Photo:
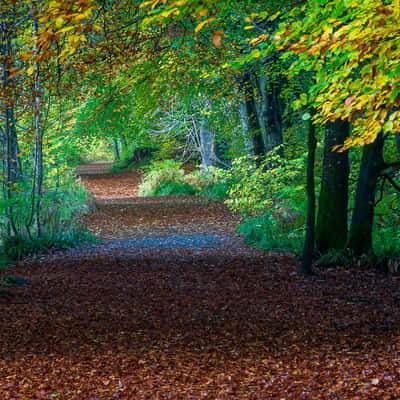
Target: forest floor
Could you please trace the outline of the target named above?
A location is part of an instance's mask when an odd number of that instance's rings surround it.
[[[29,279],[30,285],[12,289],[0,295],[0,399],[125,400],[161,400],[322,399],[326,400],[355,399],[400,399],[400,277],[383,275],[370,270],[327,269],[310,278],[297,274],[297,263],[291,255],[264,253],[245,246],[235,231],[238,220],[222,203],[194,197],[168,197],[140,199],[135,196],[139,175],[135,172],[107,174],[107,164],[83,166],[80,171],[85,185],[96,197],[97,209],[84,220],[101,241],[74,249],[29,258],[14,266],[11,273]]]

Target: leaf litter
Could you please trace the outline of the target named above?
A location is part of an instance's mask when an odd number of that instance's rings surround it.
[[[382,275],[370,270],[335,268],[321,270],[317,276],[307,277],[297,274],[298,263],[291,255],[266,253],[245,246],[235,231],[239,219],[228,211],[222,203],[196,198],[137,199],[115,176],[109,176],[103,171],[100,181],[94,172],[89,178],[102,194],[97,197],[97,211],[86,218],[87,225],[100,239],[99,243],[24,260],[13,267],[13,273],[29,280],[30,285],[11,289],[0,300],[0,399],[112,400],[173,399],[191,400],[290,399],[399,399],[400,347],[399,277]],[[125,188],[123,193],[110,189],[110,181]],[[123,180],[129,180],[135,173],[120,174]],[[116,202],[114,198],[124,198],[124,204]]]

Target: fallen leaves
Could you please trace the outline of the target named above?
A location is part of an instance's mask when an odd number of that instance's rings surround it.
[[[13,296],[0,297],[0,399],[122,400],[167,399],[181,400],[304,399],[369,399],[399,399],[400,345],[399,277],[379,275],[372,271],[336,269],[322,270],[319,276],[307,277],[296,274],[296,261],[290,256],[269,255],[244,246],[230,227],[223,231],[222,219],[230,220],[221,205],[202,203],[186,204],[164,199],[142,207],[140,201],[126,208],[119,205],[103,205],[92,226],[103,223],[103,230],[110,232],[109,221],[126,217],[132,225],[132,232],[139,232],[135,238],[92,244],[19,263],[12,272],[29,280],[30,286],[11,289]],[[165,243],[187,225],[195,231],[182,231],[179,237],[210,237],[213,219],[222,223],[213,229],[219,233],[213,247],[178,241],[175,247],[158,247],[151,241],[158,240],[157,224],[164,225]],[[140,235],[140,227],[146,220],[150,223]],[[110,212],[110,219],[101,215]]]

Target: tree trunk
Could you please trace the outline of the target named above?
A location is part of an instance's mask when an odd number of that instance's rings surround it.
[[[282,84],[277,78],[272,78],[264,75],[260,77],[256,77],[257,85],[257,91],[259,92],[260,102],[258,109],[259,118],[260,125],[265,134],[265,148],[267,152],[273,150],[279,146],[278,154],[282,157],[284,156],[283,143],[283,103],[281,98]]]
[[[34,130],[34,185],[33,189],[34,193],[34,208],[36,231],[38,237],[42,236],[41,211],[42,190],[43,182],[43,133],[41,123],[42,103],[40,81],[40,66],[38,61],[35,61],[34,86],[34,99],[33,110],[34,122],[33,126]],[[38,22],[36,18],[33,18],[32,25],[33,49],[34,56],[37,57],[38,53],[38,47],[36,43],[39,33]]]
[[[4,194],[8,204],[6,208],[7,226],[8,234],[17,234],[17,228],[14,221],[14,214],[12,202],[15,186],[21,178],[20,162],[18,152],[18,141],[16,127],[14,107],[15,107],[15,95],[14,90],[15,78],[10,79],[10,70],[13,66],[12,58],[13,56],[13,25],[8,21],[4,20],[0,22],[0,35],[1,75],[2,84],[1,107],[0,111],[3,115],[3,131],[4,159],[3,163],[5,180],[3,184]]]
[[[115,161],[120,160],[120,152],[118,140],[114,139],[113,142],[114,157]]]
[[[348,190],[349,168],[349,160],[348,151],[342,152],[332,151],[333,146],[343,144],[345,139],[350,135],[350,129],[348,121],[336,120],[337,121],[327,123],[325,130],[325,136],[323,166],[321,188],[319,198],[319,203],[316,230],[316,244],[317,248],[320,252],[324,253],[331,249],[343,249],[347,241],[348,225]]]
[[[202,161],[202,166],[205,167],[215,166],[216,162],[215,147],[215,137],[214,133],[210,127],[209,123],[206,117],[203,116],[200,125],[199,133],[200,137],[200,150]]]
[[[253,142],[251,135],[251,129],[250,129],[248,117],[247,112],[246,102],[244,96],[241,96],[239,102],[239,115],[242,128],[242,130],[244,141],[245,149],[248,156],[254,156],[255,154]]]
[[[307,181],[306,185],[307,197],[307,207],[306,230],[305,241],[302,256],[302,261],[299,272],[308,275],[313,273],[312,264],[315,247],[315,208],[316,204],[315,195],[315,162],[316,142],[315,127],[312,121],[309,119],[308,134],[308,146],[307,169]]]
[[[251,138],[252,144],[252,151],[254,155],[260,157],[260,158],[265,156],[265,147],[262,133],[262,129],[259,122],[257,110],[256,100],[254,97],[254,92],[251,84],[250,73],[245,73],[240,80],[240,89],[242,98],[241,113],[242,125],[246,130],[245,135]]]
[[[396,132],[398,133],[395,133],[395,138],[397,151],[400,156],[400,133]]]
[[[364,146],[363,151],[357,187],[348,243],[347,248],[351,250],[357,255],[366,254],[372,250],[372,237],[376,189],[379,176],[385,165],[383,157],[384,138],[381,133],[373,143]]]

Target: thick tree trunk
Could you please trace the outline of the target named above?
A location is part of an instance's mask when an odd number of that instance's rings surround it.
[[[261,127],[264,132],[265,149],[268,152],[279,146],[278,154],[282,157],[284,156],[283,143],[283,104],[281,96],[282,86],[282,82],[277,80],[277,78],[271,78],[265,75],[260,77],[256,77],[257,85],[257,90],[259,94],[260,103],[258,107],[259,121]]]
[[[242,99],[241,113],[242,119],[242,126],[244,126],[246,130],[246,134],[251,138],[252,144],[252,150],[255,156],[261,157],[265,157],[265,146],[263,138],[262,129],[260,125],[257,110],[257,106],[252,85],[251,84],[250,73],[245,73],[240,80],[240,88]]]
[[[316,242],[317,248],[320,252],[324,253],[331,249],[343,249],[347,241],[348,225],[348,190],[349,168],[349,160],[348,151],[344,152],[332,151],[333,146],[343,144],[344,140],[350,135],[350,128],[348,121],[337,120],[327,124],[325,130],[325,136],[323,166],[321,188],[319,198],[319,203],[316,230]]]
[[[347,248],[351,250],[357,255],[366,254],[372,250],[372,237],[376,189],[379,176],[385,165],[383,157],[384,138],[380,134],[373,143],[364,146],[355,199],[355,201]]]
[[[251,135],[251,129],[250,129],[248,117],[247,112],[246,102],[244,96],[240,98],[239,109],[239,114],[244,140],[245,148],[247,155],[252,156],[256,155],[255,154],[253,142]]]
[[[308,134],[308,146],[307,169],[307,180],[306,184],[307,198],[307,207],[306,230],[305,241],[302,256],[302,261],[299,272],[308,275],[313,273],[312,267],[312,263],[314,255],[315,245],[315,208],[316,204],[315,195],[315,164],[316,140],[315,127],[312,121],[309,119]]]

